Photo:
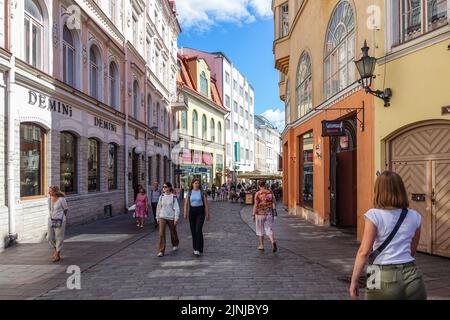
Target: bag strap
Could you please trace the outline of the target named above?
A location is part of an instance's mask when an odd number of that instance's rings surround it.
[[[406,217],[408,210],[409,209],[405,208],[402,211],[400,216],[394,228],[384,242],[375,250],[370,254],[371,257],[379,255],[389,244],[395,236]]]

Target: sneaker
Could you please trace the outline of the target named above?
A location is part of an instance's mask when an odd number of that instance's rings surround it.
[[[195,250],[194,253],[195,256],[200,256],[200,252]]]
[[[163,257],[164,255],[164,253],[163,252],[159,252],[157,256],[159,257]]]
[[[179,250],[178,249],[178,246],[174,246],[172,250],[175,251]]]

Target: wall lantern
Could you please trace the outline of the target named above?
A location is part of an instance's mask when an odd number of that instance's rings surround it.
[[[368,46],[366,40],[362,49],[363,55],[361,59],[355,62],[357,68],[361,78],[359,81],[367,93],[369,93],[383,100],[385,108],[390,106],[390,99],[392,96],[392,90],[389,88],[384,89],[384,91],[379,90],[375,90],[375,91],[371,89],[372,81],[375,77],[374,72],[377,59],[373,57],[370,57],[368,53],[370,48]]]

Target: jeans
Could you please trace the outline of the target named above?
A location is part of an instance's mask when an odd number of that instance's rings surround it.
[[[157,222],[156,215],[157,207],[158,203],[156,203],[158,202],[154,203],[152,201],[151,206],[154,219],[154,223],[156,224]]]
[[[205,220],[205,209],[204,205],[199,207],[190,207],[189,214],[189,220],[193,243],[193,247],[194,251],[198,251],[203,254],[204,240],[202,230]]]

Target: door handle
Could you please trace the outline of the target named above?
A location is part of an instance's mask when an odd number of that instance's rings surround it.
[[[436,203],[435,190],[433,187],[431,195],[431,201],[432,205],[435,205]]]

